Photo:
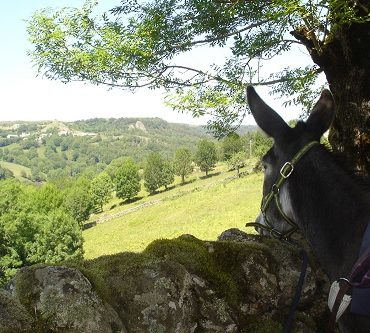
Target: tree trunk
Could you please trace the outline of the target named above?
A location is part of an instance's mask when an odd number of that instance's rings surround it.
[[[336,102],[337,112],[329,134],[329,139],[334,151],[343,153],[352,162],[355,169],[361,174],[369,176],[370,172],[370,24],[352,24],[348,26],[342,26],[336,29],[333,38],[322,47],[322,52],[317,52],[308,37],[303,35],[297,36],[297,32],[291,33],[305,44],[310,53],[313,60],[324,72]],[[365,5],[370,8],[369,4]]]
[[[370,96],[354,81],[346,83],[345,77],[342,81],[338,80],[332,82],[330,86],[335,98],[337,105],[337,113],[329,133],[329,141],[333,147],[334,151],[343,152],[353,163],[354,168],[361,174],[370,176]],[[352,70],[357,72],[357,69]],[[370,70],[368,74],[370,77]]]
[[[323,66],[328,82],[336,100],[337,108],[337,113],[330,132],[329,140],[335,151],[342,152],[353,161],[355,167],[361,174],[370,175],[370,68],[369,64],[370,60],[370,23],[367,24],[354,24],[349,27],[340,29],[337,33],[333,42],[328,45],[326,52],[329,61]]]

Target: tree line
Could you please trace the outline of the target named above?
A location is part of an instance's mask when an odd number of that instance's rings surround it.
[[[102,211],[103,207],[112,197],[113,193],[120,199],[129,201],[136,197],[142,188],[142,184],[147,192],[152,195],[162,188],[166,189],[173,184],[176,176],[180,176],[182,185],[197,166],[207,177],[218,161],[226,161],[230,169],[236,170],[238,174],[248,158],[253,157],[259,159],[272,146],[272,140],[264,136],[260,131],[249,133],[242,137],[234,133],[224,138],[218,146],[213,140],[203,139],[198,141],[195,152],[186,147],[179,147],[171,159],[158,152],[151,152],[142,163],[136,163],[132,157],[122,157],[114,160],[101,172],[92,177],[84,195],[89,197],[84,200],[86,207],[86,213],[80,216],[88,216],[91,211]],[[72,200],[70,207],[74,206]]]

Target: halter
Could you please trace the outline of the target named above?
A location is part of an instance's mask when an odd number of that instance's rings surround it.
[[[279,239],[288,241],[295,232],[299,229],[298,225],[287,216],[284,212],[281,205],[280,200],[279,193],[282,186],[285,182],[291,175],[296,165],[305,153],[309,151],[314,145],[321,144],[316,141],[312,141],[304,146],[291,160],[292,161],[285,162],[280,171],[280,176],[276,182],[272,186],[271,190],[263,199],[261,205],[261,212],[264,218],[266,225],[257,222],[247,223],[246,226],[252,226],[260,228],[269,232],[271,236]],[[281,216],[291,227],[285,232],[281,232],[274,228],[267,218],[267,210],[269,206],[273,199],[274,199],[277,208]]]

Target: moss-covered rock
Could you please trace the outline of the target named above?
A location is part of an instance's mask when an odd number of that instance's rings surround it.
[[[7,287],[14,299],[22,304],[27,311],[29,316],[34,317],[29,332],[49,332],[50,330],[58,332],[73,332],[90,333],[113,332],[123,332],[123,326],[121,321],[114,310],[100,298],[92,288],[90,282],[77,269],[61,266],[36,266],[21,270]]]
[[[172,240],[158,240],[149,245],[143,253],[124,253],[102,257],[79,264],[64,266],[39,266],[23,269],[8,286],[10,301],[17,303],[20,311],[13,314],[15,323],[24,321],[34,332],[119,332],[142,333],[195,333],[200,332],[241,333],[245,332],[272,333],[281,331],[299,277],[301,261],[296,249],[262,237],[252,236],[233,230],[224,235],[221,241],[212,242],[202,241],[188,235]],[[301,304],[296,317],[296,332],[320,332],[322,319],[326,312],[325,296],[321,296],[320,284],[316,283],[316,270],[308,268]],[[23,332],[18,326],[14,332]]]
[[[33,322],[32,317],[28,314],[27,310],[8,292],[4,290],[0,290],[0,333],[26,332],[30,332]]]

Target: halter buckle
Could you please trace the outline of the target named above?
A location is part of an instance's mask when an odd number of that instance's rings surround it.
[[[292,163],[290,162],[285,162],[281,169],[280,170],[280,175],[285,179],[289,177],[292,173],[294,169],[294,167]]]
[[[274,195],[278,195],[280,190],[278,186],[275,184],[273,184],[272,189],[272,193],[273,191]]]

